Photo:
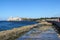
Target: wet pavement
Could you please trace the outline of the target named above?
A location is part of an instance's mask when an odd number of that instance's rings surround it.
[[[17,39],[15,40],[59,40],[57,33],[56,33],[52,27],[46,26],[41,26],[43,27],[40,26],[36,28],[34,28],[30,31],[21,37],[20,37]]]

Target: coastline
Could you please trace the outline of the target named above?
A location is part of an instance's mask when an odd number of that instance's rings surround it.
[[[0,34],[0,40],[15,40],[20,37],[24,35],[24,34],[28,32],[34,28],[38,28],[40,26],[44,26],[42,25],[46,26],[50,26],[53,25],[47,22],[41,22],[39,23],[30,25],[24,26],[17,28],[15,28],[11,30],[1,31]],[[43,28],[42,27],[42,29],[43,29]],[[44,30],[45,30],[45,29],[44,28]]]
[[[0,34],[0,40],[14,40],[19,37],[21,36],[35,27],[40,23],[36,24],[25,26],[19,28],[15,28],[11,30],[1,31]]]

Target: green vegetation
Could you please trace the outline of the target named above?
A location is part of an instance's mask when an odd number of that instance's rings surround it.
[[[60,17],[49,17],[51,18],[47,17],[42,17],[44,18],[22,18],[23,20],[34,21],[39,22],[43,20],[47,21],[45,20],[47,19],[56,19],[60,18]]]

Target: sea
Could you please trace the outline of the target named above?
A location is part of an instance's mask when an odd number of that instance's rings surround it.
[[[30,21],[0,21],[0,31],[9,30],[10,30],[14,28],[22,27],[28,25],[36,24],[38,22]]]

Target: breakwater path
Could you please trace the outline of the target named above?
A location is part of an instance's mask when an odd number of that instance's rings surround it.
[[[25,34],[21,37],[20,37],[17,39],[15,40],[59,40],[59,38],[57,34],[53,28],[51,27],[53,26],[47,25],[40,24],[35,28],[34,28],[27,33]]]

